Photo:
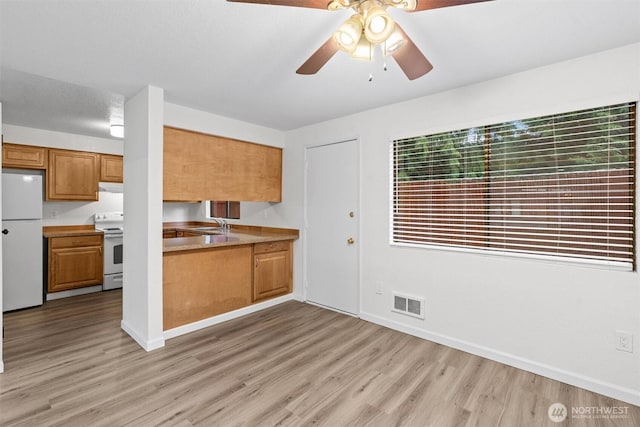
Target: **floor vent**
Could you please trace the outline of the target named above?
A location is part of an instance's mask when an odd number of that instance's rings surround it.
[[[422,319],[426,318],[425,317],[424,312],[424,299],[395,293],[393,293],[393,298],[394,298],[392,311],[415,317]]]

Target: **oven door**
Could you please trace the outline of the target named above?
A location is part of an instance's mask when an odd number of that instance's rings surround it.
[[[104,234],[104,259],[103,274],[106,275],[122,273],[123,269],[123,239],[122,234]]]

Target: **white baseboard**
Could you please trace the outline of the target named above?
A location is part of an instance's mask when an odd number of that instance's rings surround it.
[[[443,335],[430,332],[394,321],[369,313],[364,312],[359,315],[361,319],[405,333],[495,361],[571,385],[605,395],[640,407],[640,391],[623,387],[596,379],[577,373],[551,366],[479,345]]]
[[[121,329],[123,330],[146,351],[148,352],[164,347],[165,343],[164,337],[160,337],[152,340],[145,340],[139,335],[123,320],[121,322]]]
[[[264,302],[255,304],[222,314],[171,329],[164,332],[164,338],[169,339],[211,326],[230,320],[249,314],[277,305],[287,301],[296,300],[300,301],[297,297],[292,294],[288,294],[284,296],[271,299]]]

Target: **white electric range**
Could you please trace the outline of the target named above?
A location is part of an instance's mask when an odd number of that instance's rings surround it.
[[[123,243],[124,221],[123,212],[103,212],[94,214],[94,225],[95,229],[103,232],[104,236],[104,247],[103,258],[104,262],[103,271],[103,290],[122,288],[123,274]]]

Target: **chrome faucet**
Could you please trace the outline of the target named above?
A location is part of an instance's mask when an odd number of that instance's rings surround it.
[[[229,229],[229,224],[222,218],[210,218],[213,220],[218,223],[223,232],[227,232]]]

